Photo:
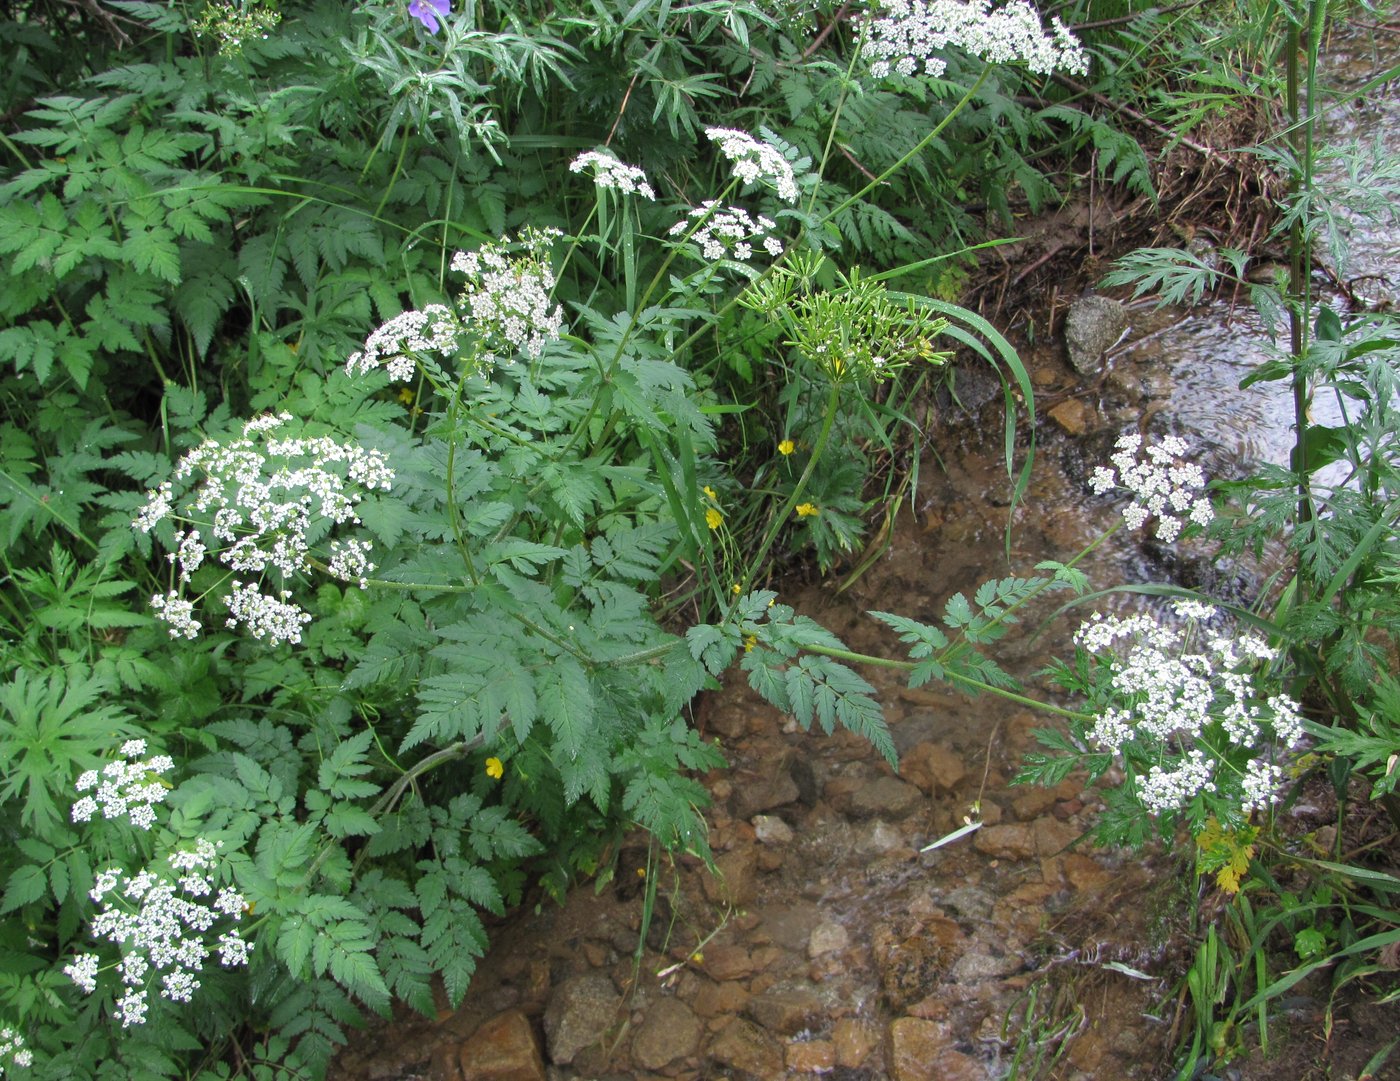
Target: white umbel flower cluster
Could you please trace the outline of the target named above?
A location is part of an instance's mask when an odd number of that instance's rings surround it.
[[[18,1031],[8,1025],[0,1026],[0,1079],[5,1076],[4,1064],[26,1068],[33,1065],[32,1051],[26,1047],[23,1037]]]
[[[214,892],[219,846],[201,837],[191,849],[169,853],[165,867],[148,868],[133,876],[115,866],[99,873],[89,897],[105,906],[90,925],[92,937],[118,945],[122,956],[117,966],[125,990],[115,1005],[123,1027],[144,1023],[149,1007],[149,994],[154,987],[161,997],[177,1002],[189,1002],[200,985],[198,976],[211,952],[206,936],[221,918],[241,920],[245,901],[237,891],[226,887]],[[88,995],[96,991],[101,960],[97,954],[79,954],[63,971]],[[228,967],[246,964],[253,945],[242,938],[236,928],[221,933],[217,941],[221,964]]]
[[[591,169],[595,185],[600,188],[619,191],[625,194],[637,194],[649,200],[655,200],[655,193],[642,169],[625,163],[609,152],[603,151],[589,151],[581,154],[570,163],[569,170],[574,173],[581,173]]]
[[[166,520],[178,523],[169,560],[178,567],[181,588],[210,556],[239,577],[224,598],[230,612],[229,627],[241,625],[272,644],[297,641],[310,616],[290,601],[289,581],[312,570],[312,538],[331,528],[361,524],[356,509],[368,492],[390,489],[394,475],[383,453],[325,436],[284,437],[280,431],[293,419],[289,413],[257,417],[245,424],[240,436],[228,441],[209,440],[180,459],[172,479],[151,494],[132,526],[147,533]],[[365,575],[372,569],[369,540],[331,541],[330,574],[366,587]],[[156,616],[168,624],[172,637],[196,638],[201,628],[192,604],[176,589],[150,599]],[[275,575],[282,583],[273,595],[245,576]]]
[[[1203,791],[1237,799],[1243,814],[1275,802],[1283,771],[1269,758],[1275,750],[1295,747],[1303,737],[1299,706],[1285,695],[1262,695],[1256,683],[1257,670],[1277,657],[1262,638],[1252,633],[1221,633],[1202,625],[1219,615],[1212,606],[1185,600],[1175,605],[1185,624],[1171,627],[1145,614],[1122,618],[1097,614],[1079,628],[1074,641],[1111,671],[1110,686],[1114,704],[1100,713],[1089,737],[1102,750],[1155,763],[1135,781],[1137,797],[1155,815],[1182,808]]]
[[[1214,517],[1209,499],[1203,494],[1206,482],[1201,466],[1183,460],[1188,451],[1186,442],[1177,436],[1166,436],[1160,443],[1144,447],[1140,436],[1128,433],[1115,442],[1116,453],[1109,458],[1113,468],[1099,466],[1089,481],[1094,494],[1103,494],[1118,488],[1126,489],[1134,498],[1122,512],[1129,529],[1139,529],[1152,515],[1158,517],[1156,536],[1167,544],[1175,541],[1187,521],[1205,527]]]
[[[882,0],[875,15],[863,26],[860,42],[861,56],[869,62],[871,75],[878,79],[893,76],[940,78],[947,66],[942,52],[955,47],[989,63],[1023,62],[1030,70],[1041,75],[1059,71],[1082,75],[1088,72],[1088,59],[1079,43],[1058,18],[1051,19],[1051,31],[1046,33],[1037,10],[1024,0],[1014,0],[993,10],[987,0]]]
[[[369,336],[362,350],[351,355],[346,364],[346,372],[351,376],[385,366],[391,381],[407,382],[413,375],[416,367],[412,353],[437,353],[445,357],[453,357],[458,347],[459,325],[451,309],[443,305],[432,304],[421,310],[410,310],[392,318]]]
[[[792,166],[776,148],[755,138],[741,129],[706,128],[706,136],[718,145],[721,153],[731,162],[733,175],[745,184],[761,184],[772,188],[783,201],[794,204],[800,195]]]
[[[466,327],[477,339],[476,362],[484,368],[511,363],[521,354],[534,359],[540,356],[547,344],[560,338],[563,328],[563,309],[549,299],[556,282],[548,255],[553,242],[563,234],[559,230],[528,227],[515,239],[508,237],[469,253],[457,252],[450,264],[452,270],[465,274],[469,279],[458,302]],[[515,253],[523,247],[524,255]]]
[[[174,762],[169,755],[156,755],[143,760],[147,747],[145,739],[127,740],[120,749],[121,758],[109,762],[100,771],[95,769],[84,771],[75,782],[76,792],[93,794],[81,796],[72,806],[71,817],[73,822],[88,822],[100,811],[103,818],[109,820],[124,818],[139,829],[148,830],[155,820],[154,805],[164,801],[168,787],[158,776],[173,769]]]
[[[741,207],[720,207],[716,201],[705,201],[669,229],[669,236],[679,236],[694,228],[689,238],[699,245],[705,259],[714,261],[727,257],[743,262],[752,258],[756,245],[776,259],[783,251],[782,243],[771,233],[777,226],[773,220],[763,215],[751,216]]]

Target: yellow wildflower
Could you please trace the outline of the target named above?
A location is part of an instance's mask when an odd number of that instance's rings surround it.
[[[705,511],[705,517],[706,523],[710,530],[718,530],[723,521],[723,515],[716,509],[710,508]]]
[[[757,641],[755,633],[744,636],[743,643],[744,652],[751,652]]]
[[[777,446],[779,453],[785,456],[791,455],[795,449],[795,445],[791,439],[784,439]]]
[[[717,495],[713,488],[707,485],[702,488],[703,493],[711,500],[717,501]]]
[[[742,593],[742,587],[740,583],[737,582],[732,584],[731,590],[733,594],[737,596]]]
[[[404,405],[411,405],[415,399],[415,395],[412,389],[404,387],[397,392],[397,400]]]
[[[647,873],[645,868],[640,867],[636,869],[636,873],[637,877],[645,879]]]
[[[820,508],[810,502],[800,504],[795,508],[797,515],[801,518],[816,516],[820,513]]]
[[[500,779],[503,777],[504,769],[502,761],[498,758],[493,756],[487,758],[485,766],[487,775],[493,779]]]

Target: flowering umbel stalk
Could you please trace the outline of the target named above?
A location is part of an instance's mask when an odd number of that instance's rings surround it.
[[[290,585],[313,570],[313,535],[319,530],[360,524],[356,508],[367,493],[390,488],[394,475],[383,453],[325,436],[285,436],[282,429],[293,421],[289,413],[257,417],[245,423],[240,436],[228,441],[209,440],[180,459],[172,479],[152,492],[133,525],[146,534],[167,522],[175,526],[167,558],[177,572],[177,587],[150,600],[159,618],[168,623],[172,637],[196,637],[201,628],[192,603],[181,593],[210,556],[230,571],[231,589],[223,595],[229,628],[241,626],[271,644],[298,642],[310,615],[292,601]],[[371,569],[369,540],[331,541],[327,570],[335,577],[363,585]]]

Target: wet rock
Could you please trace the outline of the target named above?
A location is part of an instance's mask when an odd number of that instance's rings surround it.
[[[826,1073],[832,1070],[836,1064],[836,1052],[832,1042],[823,1040],[812,1040],[803,1042],[790,1043],[787,1047],[785,1057],[787,1067],[790,1071],[804,1073]]]
[[[986,1081],[987,1071],[974,1059],[956,1050],[943,1024],[907,1017],[892,1022],[887,1033],[887,1062],[891,1081]]]
[[[1077,891],[1096,894],[1107,888],[1113,880],[1113,874],[1090,857],[1077,853],[1066,853],[1062,860],[1062,871],[1070,886]]]
[[[690,1007],[672,997],[663,997],[651,1004],[637,1029],[632,1042],[632,1057],[634,1061],[649,1070],[659,1070],[676,1060],[690,1056],[697,1048],[702,1030],[701,1023]]]
[[[844,1018],[837,1021],[832,1031],[832,1042],[835,1048],[837,1064],[844,1068],[853,1069],[860,1067],[879,1043],[880,1037],[878,1029],[868,1022],[850,1018]]]
[[[1043,817],[1036,820],[1032,827],[1036,851],[1040,857],[1048,857],[1060,854],[1081,835],[1081,831],[1070,825],[1052,817]]]
[[[895,849],[905,847],[905,839],[895,828],[883,821],[877,820],[871,827],[868,832],[859,842],[859,847],[862,851],[876,853],[888,853]]]
[[[1063,401],[1048,410],[1048,416],[1063,430],[1072,437],[1082,436],[1091,426],[1094,420],[1094,411],[1087,405],[1078,399],[1071,398]]]
[[[621,1000],[608,976],[594,973],[574,977],[562,983],[553,993],[544,1014],[544,1026],[550,1061],[556,1064],[568,1064],[583,1049],[597,1042],[614,1023]]]
[[[950,979],[959,984],[969,984],[1003,978],[1017,972],[1022,966],[1022,961],[1018,956],[1004,952],[990,943],[979,941],[959,957],[949,972]]]
[[[729,801],[730,812],[737,818],[750,819],[760,813],[798,801],[801,793],[789,770],[785,768],[779,768],[764,776],[744,776],[742,783],[736,784]]]
[[[752,822],[756,838],[760,843],[768,845],[788,845],[794,840],[795,835],[791,827],[780,817],[765,815],[757,815]]]
[[[749,904],[756,896],[758,872],[756,848],[752,845],[745,844],[721,855],[715,861],[718,876],[707,876],[704,880],[704,893],[711,901],[739,906]]]
[[[1128,310],[1119,302],[1107,297],[1091,295],[1076,300],[1071,306],[1067,317],[1065,337],[1070,364],[1080,375],[1091,376],[1099,373],[1103,354],[1121,339],[1128,325]]]
[[[692,1001],[694,1012],[701,1017],[707,1019],[738,1013],[742,1010],[750,997],[748,992],[743,985],[737,982],[706,982],[701,987]]]
[[[706,974],[716,981],[722,983],[746,978],[754,972],[756,966],[747,949],[740,945],[711,945],[704,952],[704,967]]]
[[[1016,790],[1018,792],[1011,804],[1013,814],[1019,821],[1030,822],[1042,815],[1053,806],[1057,799],[1055,791],[1037,786],[1032,786]]]
[[[998,859],[1027,859],[1036,854],[1036,838],[1032,824],[1012,823],[992,826],[985,826],[974,835],[974,847],[980,852]]]
[[[812,930],[807,946],[808,956],[814,959],[825,954],[846,950],[849,944],[849,935],[845,926],[833,921],[827,921],[820,924]]]
[[[824,1003],[814,992],[801,988],[774,988],[751,999],[745,1009],[747,1015],[769,1032],[790,1036],[820,1023],[825,1011]]]
[[[813,929],[823,921],[822,910],[815,904],[801,901],[788,905],[773,905],[762,910],[760,928],[762,933],[772,942],[788,950],[799,951],[805,949]]]
[[[897,819],[905,817],[926,804],[923,793],[916,787],[891,777],[879,777],[873,781],[862,785],[851,794],[849,801],[849,813],[855,817],[866,818],[876,817]]]
[[[534,1030],[525,1014],[517,1010],[511,1010],[497,1015],[480,1026],[472,1036],[461,1045],[459,1057],[461,1081],[545,1081],[546,1071]]]
[[[948,746],[939,743],[921,742],[910,749],[901,760],[901,776],[928,795],[952,792],[967,775],[967,770],[960,756]]]
[[[738,1018],[723,1029],[710,1045],[709,1055],[721,1064],[759,1078],[772,1078],[781,1072],[783,1064],[782,1050],[774,1039],[752,1022]]]
[[[886,998],[893,1009],[900,1011],[926,997],[933,991],[956,954],[962,939],[961,929],[954,921],[941,917],[935,917],[918,925],[912,933],[904,933],[889,924],[877,925],[872,934],[872,946],[875,962]]]

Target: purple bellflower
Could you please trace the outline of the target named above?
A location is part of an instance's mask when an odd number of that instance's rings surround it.
[[[427,29],[429,33],[436,34],[439,28],[439,17],[445,18],[451,11],[451,0],[412,0],[408,9],[410,16],[416,19]]]

